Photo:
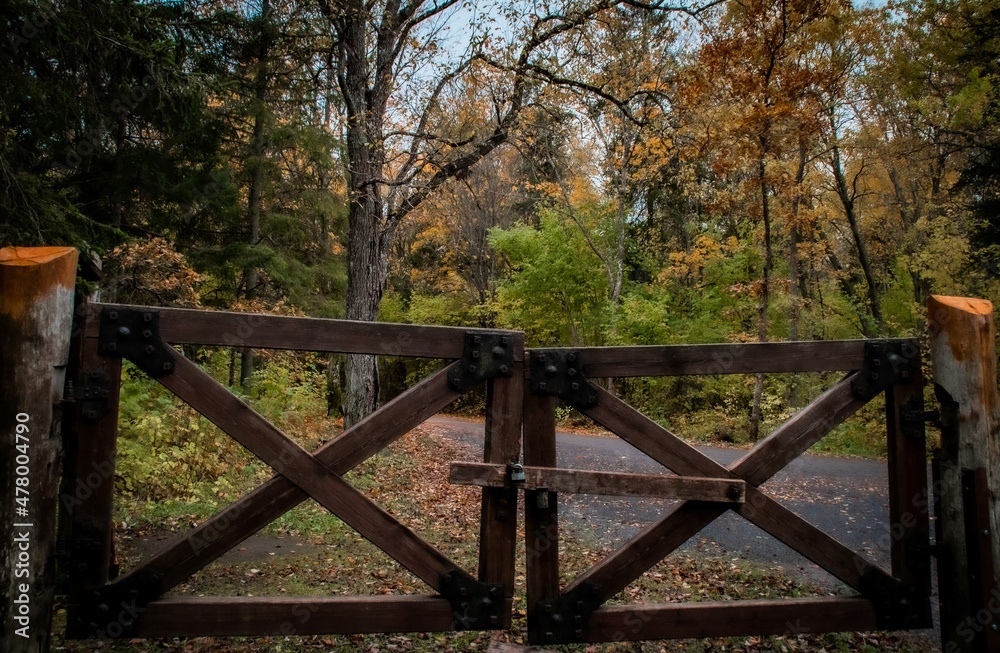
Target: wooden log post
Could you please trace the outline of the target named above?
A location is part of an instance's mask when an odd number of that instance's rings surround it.
[[[1000,398],[997,386],[993,305],[987,300],[952,297],[933,296],[928,301],[927,310],[935,392],[941,405],[942,437],[939,471],[935,486],[941,508],[938,515],[940,539],[938,543],[939,593],[941,612],[942,650],[946,653],[978,653],[986,650],[986,635],[992,635],[1000,623],[1000,578],[982,579],[979,562],[969,560],[966,538],[966,516],[963,504],[962,470],[984,468],[987,474],[991,551],[994,569],[1000,570],[1000,461]],[[984,588],[975,578],[993,586],[986,588],[987,604],[981,606]]]
[[[59,476],[60,440],[57,429],[71,335],[77,250],[64,247],[27,248],[7,247],[0,250],[0,434],[0,483],[0,650],[9,653],[48,650],[54,595],[55,516]]]

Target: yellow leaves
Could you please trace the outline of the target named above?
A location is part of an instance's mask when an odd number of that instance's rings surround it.
[[[688,281],[701,282],[704,268],[711,263],[719,261],[737,251],[741,246],[738,240],[732,236],[723,241],[719,241],[708,235],[702,235],[697,238],[690,251],[673,252],[669,255],[670,265],[661,272],[658,279],[662,284],[672,281]]]
[[[203,279],[188,263],[185,257],[174,249],[171,243],[159,236],[149,240],[127,243],[115,248],[106,259],[106,267],[114,272],[117,279],[119,297],[122,301],[151,305],[167,305],[189,307],[200,307],[200,298],[197,287]]]

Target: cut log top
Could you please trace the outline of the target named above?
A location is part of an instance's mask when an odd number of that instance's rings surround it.
[[[42,265],[54,261],[59,258],[75,252],[75,248],[67,247],[11,247],[0,248],[0,266],[29,266]]]
[[[932,295],[929,301],[929,307],[941,306],[959,310],[972,314],[979,315],[991,315],[993,311],[993,307],[991,302],[987,300],[975,298]]]
[[[77,260],[77,250],[70,247],[5,247],[0,250],[0,315],[7,315],[19,320],[24,313],[27,307],[58,288],[68,289],[71,293],[75,284]]]

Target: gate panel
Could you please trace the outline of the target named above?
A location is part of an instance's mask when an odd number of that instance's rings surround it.
[[[533,392],[557,395],[677,474],[746,481],[746,501],[741,503],[685,501],[569,584],[563,591],[553,590],[551,578],[529,603],[529,635],[533,643],[589,642],[741,634],[772,634],[800,617],[811,632],[925,627],[930,623],[925,518],[916,514],[892,549],[895,578],[779,504],[757,488],[884,389],[896,390],[888,401],[890,444],[899,450],[891,460],[890,493],[897,506],[890,518],[899,519],[904,496],[912,510],[919,506],[919,491],[925,479],[921,425],[919,433],[907,429],[921,385],[919,353],[913,341],[885,341],[874,343],[831,343],[832,356],[823,354],[824,343],[771,343],[766,346],[726,345],[689,347],[616,348],[612,360],[607,350],[529,350]],[[635,375],[822,370],[845,364],[856,370],[799,412],[729,468],[719,465],[607,391],[588,382],[584,373]],[[605,607],[600,606],[730,508],[862,593],[863,598],[799,601],[729,602],[717,604]],[[558,562],[528,554],[529,579],[558,571]],[[548,434],[526,431],[525,461],[536,444],[547,453],[554,441]],[[527,530],[529,550],[535,534]],[[593,352],[598,362],[591,363],[588,355]],[[532,565],[544,565],[533,574]],[[557,534],[557,523],[548,525]]]
[[[76,587],[83,588],[70,603],[70,637],[211,634],[215,635],[326,632],[377,632],[499,628],[510,622],[516,523],[516,489],[484,489],[479,580],[466,572],[340,477],[435,413],[473,386],[489,379],[486,461],[513,464],[520,449],[520,424],[522,337],[519,333],[394,325],[370,325],[342,321],[175,310],[159,311],[142,307],[95,305],[89,308],[90,319],[100,315],[101,325],[85,324],[84,348],[92,358],[121,367],[117,357],[126,357],[272,467],[278,474],[116,582],[107,585],[108,576],[77,577]],[[278,345],[282,348],[460,358],[311,454],[159,338],[162,317],[164,340],[250,346]],[[165,592],[308,497],[312,497],[438,592],[438,596],[338,597],[332,599],[159,597]],[[71,536],[75,542],[84,542],[86,524],[77,519]],[[113,448],[114,419],[100,435]],[[103,532],[110,533],[110,494],[106,519],[98,514]],[[80,515],[104,511],[98,501]],[[481,361],[482,347],[488,347],[488,361]]]

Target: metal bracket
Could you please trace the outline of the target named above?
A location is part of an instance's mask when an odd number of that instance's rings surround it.
[[[513,340],[511,336],[492,333],[466,332],[465,337],[465,345],[459,368],[450,372],[448,376],[449,388],[459,392],[465,392],[485,380],[502,376],[512,376],[514,367]]]
[[[897,630],[931,627],[932,621],[930,598],[901,582],[885,583],[881,577],[871,569],[861,575],[862,596],[873,602],[876,612],[876,621],[878,629]]]
[[[120,358],[126,358],[151,377],[156,378],[172,373],[174,369],[174,355],[171,348],[162,341],[159,334],[159,312],[154,310],[139,310],[128,308],[104,308],[101,313],[99,348],[101,355]]]
[[[148,603],[158,598],[164,592],[161,586],[162,575],[151,570],[147,570],[138,576],[130,578],[128,583],[112,583],[91,591],[88,604],[81,606],[83,620],[88,625],[93,637],[96,633],[103,638],[134,637],[137,631],[137,621]]]
[[[579,351],[574,350],[550,349],[548,350],[533,350],[530,357],[531,375],[531,388],[533,393],[557,396],[578,409],[584,410],[597,404],[597,388],[585,377]]]
[[[888,387],[896,383],[907,381],[914,376],[913,365],[914,361],[912,357],[908,357],[903,354],[903,345],[898,342],[876,341],[865,341],[865,363],[852,382],[852,391],[857,398],[868,400],[872,399]]]
[[[91,368],[86,370],[76,392],[76,400],[80,408],[80,414],[84,419],[93,422],[102,418],[109,412],[108,400],[110,393],[110,379],[102,368]]]
[[[504,604],[501,586],[484,583],[477,580],[462,570],[456,568],[441,575],[440,594],[452,604],[454,620],[456,630],[487,630],[499,628]]]
[[[553,601],[542,603],[539,613],[539,630],[544,644],[585,643],[590,616],[603,602],[600,597],[598,587],[590,583],[583,583]]]

